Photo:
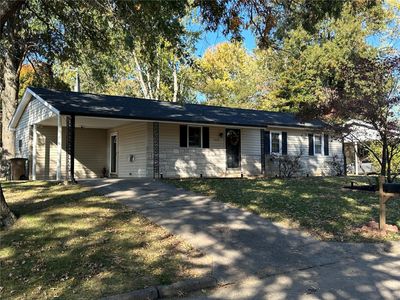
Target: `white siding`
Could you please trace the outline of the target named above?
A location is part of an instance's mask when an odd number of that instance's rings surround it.
[[[147,142],[148,128],[149,124],[145,122],[132,122],[131,124],[108,130],[107,147],[107,168],[110,168],[109,162],[110,158],[109,148],[110,142],[110,137],[112,133],[117,133],[118,137],[118,147],[117,151],[118,161],[117,165],[118,177],[149,177],[147,173],[147,150],[148,152]],[[134,161],[130,163],[129,158],[130,154],[134,156]]]
[[[329,155],[325,156],[323,152],[324,150],[322,145],[322,154],[318,154],[311,156],[309,156],[308,148],[309,150],[308,134],[313,132],[302,129],[290,129],[280,128],[276,129],[270,130],[276,132],[287,132],[288,138],[288,155],[301,155],[301,164],[302,166],[299,175],[334,175],[330,165],[333,159],[341,161],[343,160],[342,145],[341,140],[330,135],[329,138]],[[266,164],[266,175],[273,176],[279,175],[278,167],[276,162],[270,160],[270,156],[267,155]]]
[[[220,133],[224,133],[224,128],[220,127],[209,127],[210,144],[210,148],[192,148],[180,147],[180,133],[179,124],[172,124],[160,123],[160,173],[167,177],[198,177],[202,174],[209,177],[223,176],[226,170],[226,156],[224,142],[224,138],[219,136]]]
[[[30,125],[38,123],[44,120],[55,116],[55,113],[47,107],[41,102],[35,98],[32,98],[21,117],[17,127],[15,133],[16,140],[15,141],[16,157],[20,157],[29,158],[31,150]],[[20,149],[19,145],[21,139],[22,146]]]
[[[261,136],[260,129],[254,129],[243,128],[241,131],[241,171],[246,175],[261,175]]]
[[[160,172],[166,177],[199,177],[201,174],[206,177],[240,176],[241,171],[247,175],[260,175],[261,171],[261,162],[260,129],[241,129],[241,169],[237,170],[231,170],[227,169],[226,158],[225,135],[225,127],[209,126],[209,135],[210,139],[209,148],[194,148],[180,147],[180,143],[179,124],[166,124],[160,123]]]
[[[102,169],[106,166],[106,130],[100,129],[86,129],[76,128],[75,135],[75,176],[77,179],[101,177],[102,173]],[[36,169],[37,175],[37,179],[56,179],[57,154],[57,127],[51,126],[38,126],[37,164]],[[66,152],[65,150],[66,132],[64,127],[61,135],[63,135],[62,144],[62,166],[61,164],[62,177],[65,178],[66,172]]]

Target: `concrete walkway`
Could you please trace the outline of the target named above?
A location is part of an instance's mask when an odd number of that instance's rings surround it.
[[[266,297],[281,298],[297,298],[350,299],[400,299],[400,257],[383,252],[381,245],[369,244],[356,244],[321,242],[300,231],[285,228],[248,212],[172,186],[159,181],[118,179],[81,181],[85,185],[90,186],[99,193],[124,203],[188,242],[196,248],[206,254],[211,265],[212,274],[222,284],[229,284],[225,287],[218,289],[207,295],[193,295],[193,297],[220,299],[258,299]]]

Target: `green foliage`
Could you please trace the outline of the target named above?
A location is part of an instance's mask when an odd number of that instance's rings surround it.
[[[193,45],[196,37],[194,33],[186,33],[187,43],[179,49],[163,39],[155,43],[159,46],[152,52],[147,52],[142,45],[140,39],[130,48],[123,44],[119,44],[119,38],[123,35],[121,31],[119,34],[115,33],[113,50],[103,53],[86,53],[81,56],[79,71],[81,78],[81,90],[84,92],[101,93],[115,95],[123,95],[171,101],[192,102],[194,97],[189,82],[190,78],[188,75]],[[55,64],[55,71],[73,88],[76,70],[70,62]]]
[[[399,174],[398,176],[400,176],[400,146],[398,145],[389,145],[388,148],[389,154],[394,154],[391,158],[390,164],[390,168],[392,173]],[[376,156],[380,158],[382,157],[382,147],[381,143],[377,142],[371,142],[369,145],[370,152],[369,150],[368,155],[369,158],[372,162],[375,169],[378,170],[382,167]]]
[[[33,68],[33,64],[26,64],[22,65],[19,76],[19,98],[22,97],[27,87],[30,86],[50,88],[62,90],[69,90],[69,85],[53,73],[53,69],[49,65],[39,62]]]
[[[329,113],[328,103],[332,101],[335,96],[333,89],[344,84],[347,75],[342,69],[351,69],[356,57],[375,57],[378,53],[376,49],[367,43],[366,38],[376,30],[378,25],[370,26],[365,25],[373,13],[369,11],[356,13],[348,6],[342,13],[341,17],[337,19],[326,19],[317,24],[316,33],[312,34],[300,27],[290,32],[288,36],[283,42],[282,48],[269,56],[272,73],[271,91],[265,98],[262,105],[263,108],[298,112],[302,109],[309,107],[319,108],[322,114]]]
[[[195,4],[199,5],[202,19],[207,29],[215,30],[221,27],[225,35],[229,35],[236,41],[242,40],[242,31],[250,29],[257,37],[258,43],[261,48],[267,48],[286,37],[290,30],[300,27],[304,28],[311,33],[317,31],[316,24],[328,17],[335,19],[339,17],[342,11],[347,4],[355,10],[371,9],[381,2],[378,0],[340,0],[320,1],[300,0],[294,1],[290,0],[268,1],[263,0],[245,1],[219,0],[206,1],[196,0]]]
[[[196,61],[196,68],[193,72],[195,89],[205,96],[207,104],[247,108],[256,108],[261,82],[260,69],[255,56],[247,53],[242,44],[238,43],[229,43],[225,42],[207,50],[203,57]]]

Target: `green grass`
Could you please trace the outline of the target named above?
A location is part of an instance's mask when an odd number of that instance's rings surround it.
[[[0,299],[48,299],[56,297],[62,299],[96,299],[102,296],[142,288],[153,285],[170,283],[185,278],[200,275],[195,271],[191,258],[199,254],[188,245],[181,242],[160,227],[153,224],[145,218],[112,200],[95,195],[87,189],[79,186],[67,186],[44,182],[27,182],[23,183],[2,183],[6,198],[11,207],[19,216],[17,223],[11,228],[0,232],[1,241],[0,248]]]
[[[385,237],[374,235],[368,235],[353,230],[372,220],[378,221],[379,211],[379,201],[377,195],[371,192],[354,191],[342,189],[343,185],[349,185],[352,180],[362,184],[367,182],[367,178],[357,177],[312,177],[308,178],[284,179],[199,179],[167,180],[172,184],[192,191],[211,196],[220,201],[230,203],[246,209],[272,221],[281,222],[293,227],[301,227],[323,240],[350,241],[379,241],[385,239],[400,240],[400,234],[391,234]],[[400,199],[388,201],[387,208],[387,223],[400,226]]]

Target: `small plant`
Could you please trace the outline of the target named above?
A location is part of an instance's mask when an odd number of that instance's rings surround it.
[[[328,166],[331,171],[331,173],[337,176],[343,176],[344,174],[344,163],[343,159],[338,159],[340,158],[336,155],[334,155],[331,161],[327,162]]]
[[[278,163],[279,177],[287,178],[291,178],[296,175],[298,174],[301,169],[301,154],[297,155],[288,155],[278,156],[276,159]]]

